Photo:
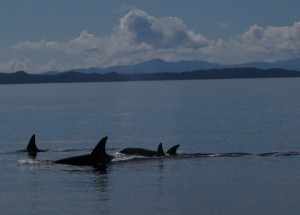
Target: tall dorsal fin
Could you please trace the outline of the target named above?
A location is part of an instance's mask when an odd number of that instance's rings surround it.
[[[172,147],[167,151],[167,154],[172,155],[176,155],[177,154],[177,150],[180,145],[176,145]]]
[[[160,143],[157,150],[157,154],[158,158],[160,156],[165,156],[165,154],[163,150],[162,143]]]
[[[106,155],[106,142],[108,137],[106,136],[102,138],[93,150],[91,154],[91,155],[95,156],[102,155]]]
[[[27,149],[28,152],[38,152],[39,150],[36,145],[35,136],[35,134],[33,134],[28,144],[26,149]]]

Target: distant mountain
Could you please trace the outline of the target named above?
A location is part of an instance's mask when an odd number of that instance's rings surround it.
[[[250,66],[250,68],[267,69],[277,68],[277,65],[272,64],[274,63],[262,62],[252,62],[248,63],[238,64],[227,66],[224,68],[246,68],[244,67],[249,68]]]
[[[283,68],[287,69],[300,71],[300,58],[296,58],[294,59],[282,61],[278,61],[273,64],[277,66],[277,68]]]
[[[128,81],[141,81],[164,80],[184,80],[207,79],[226,79],[249,78],[265,78],[288,77],[300,77],[300,72],[295,70],[273,69],[266,70],[254,68],[227,68],[223,69],[218,69],[200,70],[185,72],[169,72],[147,73],[125,74],[116,73],[114,72],[102,74],[92,73],[94,74],[85,74],[73,71],[56,74],[49,75],[35,74],[29,74],[22,71],[14,73],[0,73],[0,84],[15,84],[38,83],[65,83],[88,82],[105,82]]]
[[[273,63],[263,62],[253,62],[240,64],[224,65],[215,63],[211,63],[206,61],[191,61],[183,60],[176,62],[167,62],[160,59],[155,59],[141,63],[133,65],[116,66],[107,68],[89,68],[75,69],[63,72],[52,71],[44,72],[39,75],[49,75],[53,76],[57,75],[71,72],[75,72],[85,74],[105,74],[109,73],[128,74],[138,74],[161,73],[176,73],[192,71],[201,70],[219,69],[234,68],[252,68],[261,69],[265,70],[278,68],[279,69],[300,71],[300,58],[295,58],[295,59],[283,61],[277,61]]]
[[[61,73],[57,71],[46,71],[48,72],[39,73],[42,75],[56,75]]]
[[[262,69],[268,69],[279,68],[284,69],[295,70],[300,71],[300,58],[284,61],[278,61],[273,63],[263,62],[253,62],[241,64],[224,65],[215,63],[211,63],[206,61],[190,61],[184,60],[176,62],[166,62],[160,59],[156,59],[133,65],[116,66],[107,68],[98,68],[76,69],[71,70],[73,71],[88,74],[98,73],[101,74],[109,73],[113,72],[123,74],[138,74],[149,73],[172,72],[182,72],[200,70],[216,69],[233,68],[243,68],[248,67]],[[52,75],[56,73],[51,72]]]
[[[294,59],[282,61],[277,61],[273,63],[263,62],[253,62],[241,64],[232,65],[224,67],[225,68],[231,67],[234,68],[250,67],[262,69],[269,69],[278,68],[282,69],[295,70],[300,71],[300,58],[296,58]]]
[[[218,64],[217,64],[204,61],[184,61],[184,60],[176,62],[166,62],[160,59],[156,59],[152,60],[137,64],[133,65],[116,66],[107,68],[98,68],[78,69],[71,70],[73,71],[82,73],[87,74],[98,73],[102,74],[114,72],[116,73],[127,74],[131,74],[140,73],[138,74],[147,73],[170,72],[182,72],[189,71],[202,70],[216,68],[220,68],[224,67]]]

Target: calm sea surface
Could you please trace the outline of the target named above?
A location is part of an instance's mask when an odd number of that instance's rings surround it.
[[[30,214],[34,215],[49,214],[123,214],[142,215],[146,214],[233,215],[300,214],[300,155],[282,156],[288,152],[300,152],[300,78],[287,79],[256,79],[142,82],[57,84],[0,85],[0,189],[1,199],[0,204],[1,214]],[[103,136],[108,136],[107,153],[117,156],[117,152],[126,147],[141,147],[155,150],[161,141],[165,150],[176,144],[180,144],[179,153],[212,153],[243,152],[251,154],[237,157],[203,156],[179,156],[175,158],[138,159],[126,160],[116,158],[107,168],[106,173],[96,170],[91,167],[77,167],[65,165],[53,165],[51,161],[71,156],[89,153]],[[36,160],[29,158],[26,153],[16,152],[25,148],[32,134],[36,134],[37,145],[41,149],[50,149],[37,155]],[[259,153],[279,152],[272,156],[258,156]]]

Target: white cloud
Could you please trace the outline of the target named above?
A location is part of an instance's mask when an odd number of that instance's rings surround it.
[[[42,40],[38,42],[26,41],[21,41],[17,44],[12,47],[17,50],[20,49],[31,49],[40,50],[45,49],[65,52],[68,53],[77,53],[95,50],[96,49],[102,44],[103,39],[95,37],[93,34],[91,34],[84,30],[81,33],[77,38],[73,39],[68,42],[64,43],[65,42],[50,41]]]
[[[44,49],[57,50],[62,51],[63,49],[64,44],[59,42],[52,42],[44,40],[42,40],[38,42],[28,41],[21,41],[17,44],[11,47],[17,50],[20,49],[32,49],[39,50]]]
[[[237,39],[239,42],[245,53],[258,54],[264,59],[279,60],[279,59],[292,58],[300,54],[300,22],[296,22],[291,26],[285,26],[281,27],[275,26],[268,26],[264,28],[256,25],[251,26],[246,32]],[[244,57],[247,59],[248,55]]]
[[[103,44],[103,39],[95,37],[94,35],[89,33],[86,31],[82,31],[79,37],[76,38],[68,42],[65,47],[67,49],[64,51],[73,53],[84,52],[88,52],[98,50]]]
[[[120,25],[118,28],[118,34],[127,36],[129,38],[134,42],[138,44],[144,43],[154,48],[175,48],[179,46],[182,46],[194,48],[199,48],[207,43],[206,39],[200,34],[195,34],[192,30],[188,29],[184,22],[180,19],[175,17],[164,17],[159,19],[152,16],[150,16],[143,11],[139,10],[134,10],[130,12],[120,20]]]
[[[0,71],[12,69],[11,71],[21,70],[34,71],[57,70],[71,69],[72,67],[104,67],[122,64],[130,64],[148,60],[155,58],[160,58],[169,61],[175,61],[184,59],[189,60],[211,60],[221,63],[237,63],[253,61],[270,61],[290,58],[300,55],[300,22],[296,22],[292,25],[283,27],[273,26],[262,27],[258,25],[253,25],[244,33],[231,38],[227,40],[220,39],[216,40],[209,40],[202,35],[188,28],[184,21],[176,17],[163,17],[159,18],[152,16],[141,10],[133,9],[120,19],[119,25],[115,27],[111,35],[104,37],[98,37],[90,33],[85,30],[81,32],[79,36],[66,42],[41,40],[37,42],[33,41],[21,41],[12,47],[16,50],[28,50],[44,52],[48,50],[59,52],[58,56],[66,55],[70,58],[75,55],[82,56],[82,61],[75,64],[71,62],[67,63],[56,63],[62,61],[63,57],[40,65],[34,63],[27,59],[21,61],[13,60],[9,62],[0,64]],[[231,27],[226,23],[220,23],[218,27],[225,28]]]

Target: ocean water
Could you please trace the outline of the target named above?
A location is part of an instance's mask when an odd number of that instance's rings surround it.
[[[140,214],[162,214],[233,215],[298,214],[300,210],[299,202],[300,196],[300,78],[295,78],[276,79],[258,79],[136,82],[55,84],[0,85],[0,173],[1,214]],[[103,136],[108,136],[107,153],[116,157],[106,170],[99,170],[92,167],[81,167],[52,164],[53,160],[89,153]],[[149,158],[123,158],[117,153],[124,147],[140,147],[155,150],[161,141],[165,150],[176,144],[180,144],[177,157]],[[48,150],[37,155],[36,159],[32,159],[26,153],[18,151],[25,149],[32,134],[36,134],[37,147]],[[209,153],[204,156],[196,153]]]

